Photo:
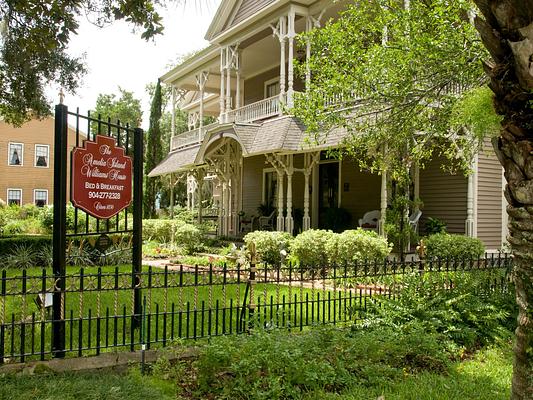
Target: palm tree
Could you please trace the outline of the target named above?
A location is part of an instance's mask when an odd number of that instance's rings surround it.
[[[507,209],[509,217],[509,242],[513,251],[515,265],[513,274],[519,311],[514,350],[514,364],[511,399],[533,399],[533,108],[532,104],[533,98],[533,0],[474,0],[481,12],[483,18],[476,18],[475,24],[485,46],[492,57],[491,61],[485,63],[485,70],[490,80],[490,87],[494,93],[494,108],[503,118],[500,136],[493,141],[493,146],[500,161],[504,168],[508,184],[505,189],[505,195],[509,204]]]

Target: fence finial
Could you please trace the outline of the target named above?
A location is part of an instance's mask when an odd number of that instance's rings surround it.
[[[61,86],[59,93],[59,104],[63,104],[64,100],[64,95],[65,97],[63,89]]]

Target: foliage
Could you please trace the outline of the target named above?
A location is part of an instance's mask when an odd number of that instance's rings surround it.
[[[77,222],[77,226],[80,231],[84,230],[86,225],[86,214],[82,212],[78,212],[77,221],[75,215],[75,208],[70,204],[68,204],[66,210],[66,224],[67,230],[73,231],[75,223]],[[53,229],[54,216],[53,205],[43,206],[40,210],[39,218],[43,227],[47,232],[51,233]]]
[[[303,232],[296,236],[292,241],[290,245],[290,251],[292,256],[296,258],[301,266],[324,267],[328,264],[328,258],[327,243],[334,234],[330,231],[324,230],[316,230],[312,229]]]
[[[346,264],[350,265],[357,261],[364,260],[381,260],[387,257],[391,250],[391,246],[388,244],[386,239],[380,236],[375,232],[358,228],[357,230],[348,230],[339,234],[331,235],[327,245],[327,249],[330,259],[330,263],[340,265]]]
[[[144,241],[142,248],[143,259],[148,257],[153,258],[162,258],[173,257],[179,254],[176,247],[171,243],[161,243],[157,241]]]
[[[449,258],[453,259],[458,258],[471,258],[475,259],[484,255],[485,249],[483,242],[479,239],[457,234],[437,233],[426,238],[424,242],[426,246],[426,253],[428,257]]]
[[[272,212],[276,210],[276,207],[273,206],[272,203],[261,203],[257,208],[257,210],[260,216],[269,216],[273,213]]]
[[[143,219],[143,240],[156,240],[163,243],[171,242],[174,238],[175,233],[178,227],[186,223],[182,220],[176,219]]]
[[[252,243],[255,245],[255,249],[257,256],[259,262],[267,263],[269,265],[279,265],[285,258],[289,249],[292,237],[289,233],[276,231],[256,231],[245,234],[244,241],[249,250]]]
[[[486,86],[473,89],[466,93],[454,106],[452,110],[451,123],[452,127],[458,130],[465,126],[471,131],[476,138],[480,141],[487,136],[494,136],[498,134],[500,129],[501,116],[496,114],[492,103],[492,91]]]
[[[409,243],[416,242],[418,238],[416,232],[409,223],[408,216],[409,210],[414,210],[415,202],[408,200],[406,196],[399,195],[395,197],[392,202],[391,207],[387,210],[386,217],[385,231],[390,242],[393,243],[395,249],[399,254],[403,260],[405,249]]]
[[[425,225],[425,231],[426,235],[430,235],[438,233],[445,233],[447,229],[447,226],[445,222],[437,218],[429,217],[426,222]]]
[[[160,81],[158,79],[152,99],[149,123],[149,128],[147,134],[147,140],[145,152],[145,163],[144,167],[145,179],[145,183],[143,201],[144,204],[143,211],[145,218],[153,218],[155,215],[155,204],[158,187],[160,184],[160,177],[149,178],[148,175],[159,163],[163,159],[161,131],[160,122],[162,114],[162,94]]]
[[[312,330],[299,334],[276,331],[269,332],[258,329],[253,335],[227,336],[213,339],[208,346],[201,347],[198,360],[187,366],[181,366],[180,373],[173,374],[179,381],[183,397],[230,399],[295,399],[306,398],[315,391],[337,393],[353,385],[360,385],[364,387],[381,386],[402,378],[406,374],[415,374],[425,370],[439,373],[447,371],[449,353],[441,345],[438,335],[423,335],[420,331],[406,332],[396,332],[392,329],[348,333],[345,330],[317,327]]]
[[[456,0],[451,8],[448,0],[422,1],[410,2],[409,7],[404,7],[404,2],[385,0],[374,0],[350,4],[337,20],[301,36],[302,45],[309,39],[313,50],[308,64],[302,62],[297,71],[304,77],[309,66],[312,78],[308,90],[296,97],[294,112],[307,126],[311,141],[325,143],[324,133],[339,127],[349,130],[345,150],[359,162],[361,168],[380,171],[386,169],[393,180],[409,180],[408,170],[413,164],[424,165],[436,149],[447,149],[450,145],[450,115],[458,99],[455,88],[468,88],[478,86],[483,75],[481,61],[486,54],[468,17],[472,7],[469,0]],[[466,170],[470,165],[470,160],[477,149],[459,133],[454,142],[463,149],[463,158],[452,157],[450,161]]]
[[[24,269],[29,268],[34,266],[37,260],[36,252],[34,248],[30,245],[24,244],[19,244],[12,248],[10,253],[6,259],[6,264],[8,268],[15,268]]]
[[[337,207],[330,207],[326,209],[324,219],[324,228],[329,229],[335,232],[341,232],[351,226],[351,215],[349,211],[343,208]]]
[[[8,237],[4,238],[0,237],[0,258],[7,257],[11,253],[13,249],[20,247],[29,248],[34,252],[36,252],[40,249],[46,246],[51,246],[52,240],[50,236],[31,236],[17,235],[19,236]]]
[[[183,247],[186,253],[190,254],[202,246],[202,240],[203,236],[200,230],[195,226],[191,224],[187,223],[183,223],[176,227],[175,236],[175,242],[181,247]]]
[[[141,102],[140,100],[134,97],[134,93],[123,89],[120,86],[118,89],[120,96],[118,99],[116,94],[99,94],[96,101],[95,109],[91,113],[94,119],[100,117],[106,122],[108,118],[114,123],[120,120],[120,125],[124,126],[128,125],[133,128],[139,126],[142,119]],[[107,132],[99,132],[99,127],[97,122],[93,122],[91,129],[93,132],[105,134]],[[111,127],[111,132],[116,132],[117,128]],[[130,145],[134,142],[130,137]]]
[[[98,26],[105,26],[117,20],[123,20],[142,30],[141,38],[149,39],[163,31],[161,18],[154,7],[159,1],[112,0],[46,1],[15,1],[0,0],[0,94],[0,115],[6,122],[20,124],[32,116],[39,118],[50,114],[50,107],[45,95],[47,85],[54,83],[72,93],[78,88],[81,77],[87,72],[83,59],[69,54],[68,45],[72,35],[76,34],[81,16],[86,17]]]
[[[364,317],[360,329],[377,326],[408,330],[421,327],[428,333],[437,332],[459,346],[469,349],[492,342],[499,338],[508,338],[511,331],[505,328],[515,318],[514,291],[494,292],[488,291],[492,279],[500,279],[490,271],[477,271],[480,273],[457,273],[453,275],[432,272],[422,275],[414,274],[405,278],[397,295],[393,299],[386,295],[375,297],[367,305],[368,311],[363,312]]]

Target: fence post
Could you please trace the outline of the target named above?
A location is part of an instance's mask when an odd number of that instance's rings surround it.
[[[53,233],[53,272],[54,278],[53,297],[52,338],[52,352],[55,358],[63,358],[65,355],[65,339],[64,300],[66,261],[66,197],[67,175],[67,137],[68,129],[67,125],[68,111],[67,105],[59,104],[55,106],[54,174],[54,216],[53,224],[54,228]]]
[[[254,326],[254,322],[253,319],[255,310],[254,295],[253,291],[256,277],[256,248],[253,242],[248,245],[248,247],[250,254],[250,264],[249,287],[249,301],[248,305],[249,315],[248,331],[252,330]]]
[[[134,327],[139,327],[141,320],[141,288],[142,256],[142,199],[143,177],[143,130],[137,127],[134,131],[134,158],[133,206],[133,229],[132,268],[135,281],[134,288],[134,320],[133,318]]]

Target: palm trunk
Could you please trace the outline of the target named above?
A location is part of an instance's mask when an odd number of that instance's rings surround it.
[[[507,210],[509,217],[509,241],[514,257],[513,277],[516,289],[516,298],[519,310],[514,351],[514,363],[511,398],[515,400],[533,399],[533,109],[530,103],[533,99],[533,0],[475,0],[485,20],[477,17],[475,23],[485,45],[492,57],[492,62],[485,64],[485,69],[490,79],[490,87],[494,93],[494,104],[496,111],[504,117],[500,134],[493,142],[496,153],[505,171],[505,176],[508,183],[505,189],[505,195],[509,204]]]

